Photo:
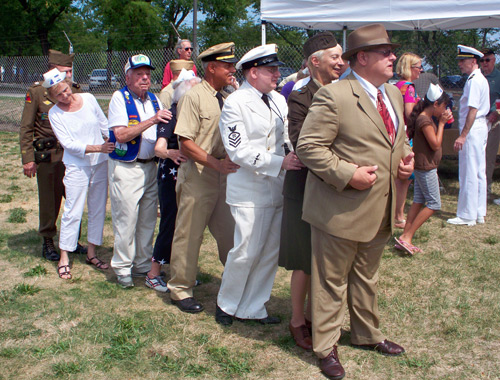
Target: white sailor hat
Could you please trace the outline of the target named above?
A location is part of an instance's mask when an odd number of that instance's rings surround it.
[[[236,65],[236,69],[248,69],[252,67],[265,66],[281,66],[285,64],[279,61],[277,55],[277,48],[276,44],[268,44],[259,46],[251,50],[244,55]]]
[[[458,48],[457,59],[477,58],[481,58],[485,55],[484,54],[477,50],[477,49],[459,44],[457,47]]]
[[[439,85],[431,83],[427,92],[426,96],[429,101],[434,102],[438,100],[442,95],[443,94],[443,90]]]
[[[173,81],[172,85],[174,89],[177,88],[178,85],[184,81],[189,80],[190,80],[196,77],[195,73],[191,70],[187,70],[184,68],[183,67],[178,77],[175,81]]]
[[[55,68],[43,74],[44,80],[42,84],[43,87],[48,88],[49,88],[61,82],[65,79],[66,75],[65,73],[61,73],[57,68]]]
[[[134,69],[145,66],[149,67],[152,71],[156,69],[152,66],[150,58],[147,56],[142,54],[138,54],[128,58],[127,62],[124,68],[125,74],[126,74],[129,69]]]

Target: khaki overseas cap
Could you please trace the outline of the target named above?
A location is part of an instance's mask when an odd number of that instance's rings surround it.
[[[170,63],[171,72],[180,71],[183,69],[187,70],[191,70],[194,66],[194,62],[189,60],[185,60],[180,59],[176,60],[171,60]]]
[[[360,27],[349,34],[347,44],[348,48],[342,56],[343,60],[347,59],[356,53],[363,50],[371,50],[368,48],[384,45],[389,45],[393,48],[400,47],[400,44],[396,44],[392,43],[384,26],[380,23],[376,23]]]
[[[224,43],[218,44],[209,48],[198,55],[198,57],[202,62],[217,61],[231,63],[235,63],[239,60],[234,56],[234,46],[235,46],[233,42],[228,42]]]
[[[49,49],[49,64],[67,67],[72,67],[75,54],[71,54],[67,55],[59,51],[51,49]]]

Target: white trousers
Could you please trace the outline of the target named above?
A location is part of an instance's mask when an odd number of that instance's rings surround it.
[[[485,118],[483,117],[475,121],[468,134],[464,145],[461,151],[459,151],[459,192],[457,210],[457,216],[464,219],[475,220],[486,215],[487,201],[486,159],[485,153],[488,134],[488,130]]]
[[[108,179],[107,178],[108,169],[107,162],[105,161],[96,165],[79,167],[75,165],[66,165],[65,174],[63,181],[65,188],[66,199],[64,205],[64,211],[61,221],[59,244],[60,249],[68,251],[73,251],[76,249],[79,236],[81,220],[84,211],[85,201],[87,198],[88,220],[87,242],[97,245],[101,245],[103,238],[103,231],[106,209]]]
[[[229,251],[217,300],[218,306],[225,312],[236,317],[244,319],[261,319],[268,316],[265,305],[269,301],[277,268],[282,215],[283,207],[253,208],[230,206],[231,212],[235,221],[234,247]]]
[[[111,262],[111,266],[117,275],[130,275],[132,271],[142,273],[150,270],[153,251],[153,238],[157,217],[157,198],[156,165],[153,161],[146,163],[126,163],[109,159],[109,184],[114,237],[114,252]]]

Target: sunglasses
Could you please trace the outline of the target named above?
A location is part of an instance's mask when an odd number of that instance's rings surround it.
[[[191,47],[185,47],[184,50],[187,51],[193,51],[193,48]]]
[[[481,63],[486,62],[488,63],[493,60],[489,58],[483,58],[485,59],[480,59],[480,61]]]
[[[368,52],[375,52],[381,54],[385,57],[389,57],[392,53],[395,57],[397,55],[390,49],[386,49],[388,50],[368,50]]]

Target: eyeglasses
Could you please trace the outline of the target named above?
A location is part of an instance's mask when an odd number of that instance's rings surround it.
[[[385,57],[389,57],[392,53],[395,57],[397,55],[390,49],[386,49],[388,50],[367,50],[367,52],[375,52],[381,54]]]
[[[422,70],[422,66],[412,66],[412,68],[416,68],[420,70]]]
[[[191,47],[185,47],[184,50],[187,51],[193,51],[193,48]]]
[[[484,58],[480,59],[480,61],[481,63],[486,62],[488,63],[493,60],[489,58]]]

